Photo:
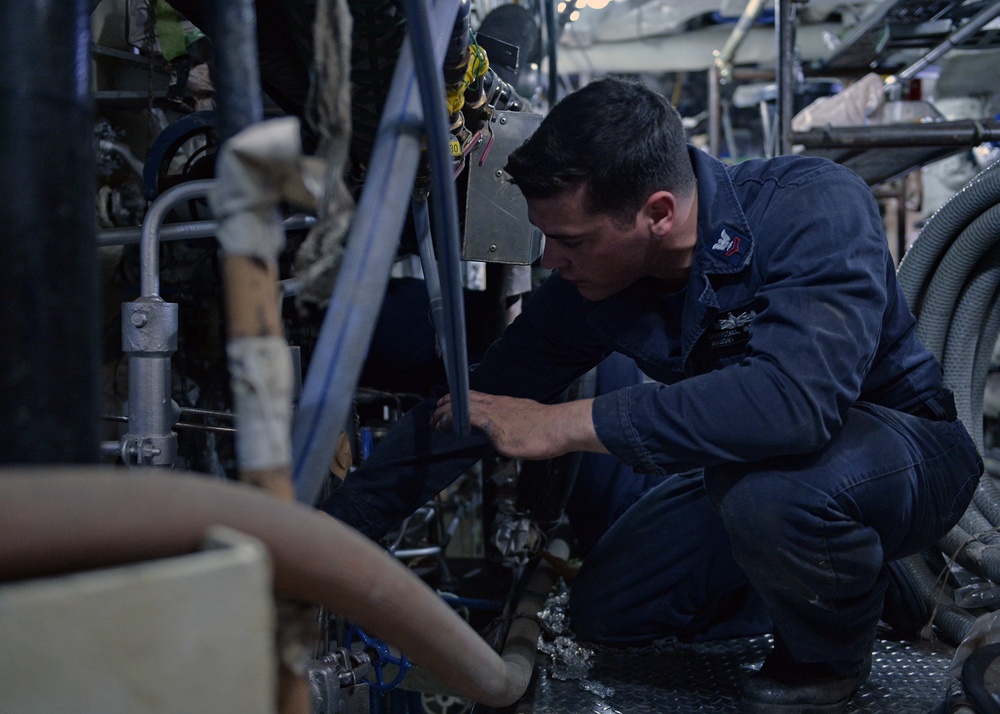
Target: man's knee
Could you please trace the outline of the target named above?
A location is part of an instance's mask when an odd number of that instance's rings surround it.
[[[720,517],[733,545],[733,551],[738,560],[744,557],[763,558],[781,548],[781,542],[794,537],[799,530],[809,527],[809,488],[786,474],[778,471],[752,471],[744,464],[730,464],[705,469],[705,486],[709,497]]]

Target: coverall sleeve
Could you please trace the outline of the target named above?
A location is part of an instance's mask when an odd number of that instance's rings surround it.
[[[429,426],[437,402],[436,396],[421,402],[396,423],[359,468],[347,476],[343,485],[333,491],[321,508],[372,538],[379,538],[454,481],[463,472],[489,453],[492,448],[483,434],[475,430],[468,438],[459,438],[450,430],[441,433]],[[489,349],[483,360],[470,374],[472,389],[489,393],[528,398],[546,402],[555,401],[572,382],[606,356],[606,348],[583,330],[583,318],[578,314],[586,306],[569,284],[554,277],[546,282],[530,300],[524,311]]]
[[[740,361],[668,386],[646,383],[596,398],[592,412],[598,436],[611,453],[641,472],[666,472],[726,462],[747,462],[775,456],[812,452],[826,444],[841,426],[846,410],[857,400],[865,376],[876,354],[887,297],[886,274],[887,246],[877,207],[866,184],[849,171],[837,167],[782,189],[755,230],[755,270],[763,278],[756,296],[761,307],[750,326],[750,340]],[[769,250],[759,250],[768,241]]]

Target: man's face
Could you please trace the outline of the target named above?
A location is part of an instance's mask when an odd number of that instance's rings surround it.
[[[550,198],[527,200],[530,221],[545,234],[545,246],[541,261],[542,267],[559,271],[561,277],[574,285],[583,298],[592,301],[602,300],[623,290],[639,279],[651,274],[649,231],[640,230],[638,219],[628,228],[623,228],[608,215],[588,213],[584,207],[584,186],[579,186]]]

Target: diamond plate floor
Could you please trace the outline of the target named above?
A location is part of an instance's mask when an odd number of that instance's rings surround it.
[[[636,650],[596,650],[586,680],[560,680],[553,677],[549,667],[537,667],[530,689],[515,709],[515,714],[652,714],[699,712],[739,712],[737,698],[742,682],[750,671],[757,668],[770,648],[770,638],[759,637],[698,644],[668,643]],[[871,677],[852,701],[849,713],[925,714],[944,699],[948,681],[946,674],[953,651],[945,645],[901,642],[879,639],[875,644]],[[610,695],[600,697],[594,691]]]

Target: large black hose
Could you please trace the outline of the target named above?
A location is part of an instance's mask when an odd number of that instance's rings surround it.
[[[0,218],[4,251],[0,272],[0,463],[95,463],[100,460],[99,415],[99,337],[95,208],[93,202],[96,173],[92,136],[94,120],[90,89],[90,0],[0,2],[0,26],[7,28],[0,38],[0,143],[5,153],[0,165]]]
[[[955,392],[957,413],[982,451],[982,402],[986,375],[1000,325],[1000,199],[1000,161],[983,171],[935,213],[901,263],[898,273],[901,288],[917,319],[917,333],[944,366],[944,384]],[[938,542],[941,550],[968,570],[1000,583],[1000,548],[995,528],[1000,522],[1000,490],[989,475],[983,478],[971,504],[957,526]],[[946,605],[925,572],[913,572],[913,578],[925,601],[935,605],[935,623],[952,641],[961,642],[974,618],[955,604],[950,596],[945,596]],[[912,559],[908,559],[909,570],[921,571]]]
[[[920,312],[922,295],[928,281],[940,262],[942,256],[952,241],[969,223],[986,210],[997,203],[1000,196],[1000,160],[988,167],[954,195],[934,213],[922,230],[918,238],[900,262],[898,277],[909,307],[916,314]]]

